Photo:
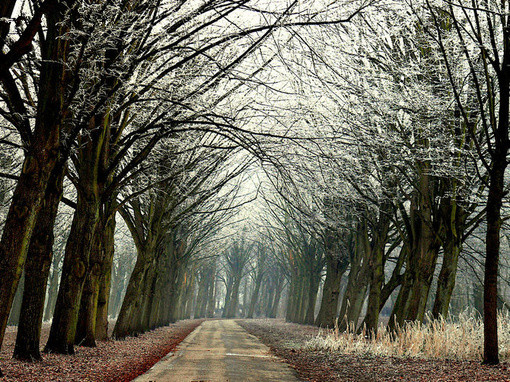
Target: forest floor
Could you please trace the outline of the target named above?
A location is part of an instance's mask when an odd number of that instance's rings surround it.
[[[43,360],[39,362],[27,363],[11,359],[16,337],[16,327],[8,327],[0,355],[0,369],[4,375],[0,381],[46,382],[51,381],[80,382],[90,381],[111,382],[127,382],[144,373],[164,356],[171,351],[204,320],[183,320],[165,327],[159,328],[135,337],[129,337],[123,340],[111,340],[98,343],[96,348],[91,348],[76,346],[74,355],[43,354]],[[49,332],[49,324],[44,324],[42,332],[41,346],[45,345]]]
[[[274,354],[283,359],[294,368],[302,379],[309,381],[354,381],[358,382],[381,381],[510,381],[510,364],[504,363],[497,366],[482,366],[480,362],[473,361],[435,360],[416,358],[385,357],[381,356],[344,354],[338,351],[313,350],[305,346],[306,341],[320,334],[318,327],[287,323],[280,320],[260,319],[236,321],[246,330],[257,337],[272,350]]]

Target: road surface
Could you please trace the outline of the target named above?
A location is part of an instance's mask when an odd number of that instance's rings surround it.
[[[148,372],[133,381],[138,382],[234,382],[257,381],[294,382],[299,381],[294,371],[278,358],[270,354],[269,348],[260,342],[256,337],[249,334],[233,320],[214,320],[212,321],[205,321],[179,345],[176,352],[168,355],[151,368]]]

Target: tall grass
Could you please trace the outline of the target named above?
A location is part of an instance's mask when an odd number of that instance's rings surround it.
[[[351,330],[341,333],[336,329],[321,333],[306,343],[305,347],[309,349],[334,351],[346,354],[355,354],[365,356],[381,356],[414,357],[429,359],[448,359],[481,361],[483,349],[483,321],[468,314],[463,314],[455,321],[448,319],[430,320],[426,324],[417,323],[408,323],[397,329],[395,333],[390,333],[381,324],[375,336],[370,336],[364,331],[358,334]],[[499,314],[499,328],[500,356],[502,361],[510,361],[510,316],[506,314]]]

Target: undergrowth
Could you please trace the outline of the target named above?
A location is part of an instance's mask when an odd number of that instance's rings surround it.
[[[481,361],[483,350],[483,320],[467,314],[463,314],[456,320],[446,319],[430,320],[426,323],[407,323],[392,333],[381,325],[375,335],[370,335],[364,330],[359,333],[351,330],[341,333],[337,329],[323,331],[304,345],[307,349],[331,351],[364,356],[380,356],[415,357],[429,359],[448,359]],[[499,333],[500,355],[502,361],[510,361],[510,315],[501,313],[498,318]]]

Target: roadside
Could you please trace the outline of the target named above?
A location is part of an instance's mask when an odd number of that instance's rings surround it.
[[[319,329],[313,326],[287,323],[281,320],[259,319],[252,320],[237,320],[238,324],[251,334],[257,337],[272,350],[274,354],[282,358],[297,371],[300,377],[305,380],[321,382],[334,381],[354,381],[358,382],[381,381],[510,381],[510,366],[507,362],[497,366],[483,366],[478,362],[446,360],[428,360],[417,358],[405,358],[374,356],[352,355],[343,354],[339,351],[332,351],[314,350],[305,346],[306,341],[319,334]]]
[[[129,337],[122,341],[112,340],[98,343],[97,348],[76,347],[76,355],[43,354],[43,361],[31,363],[16,361],[11,358],[16,336],[15,326],[8,329],[0,355],[0,368],[5,375],[0,381],[5,382],[23,381],[40,382],[54,381],[77,382],[127,382],[144,373],[163,357],[172,350],[204,320],[183,320],[165,327],[159,328],[135,337]],[[41,344],[44,347],[49,331],[49,325],[43,325]]]

